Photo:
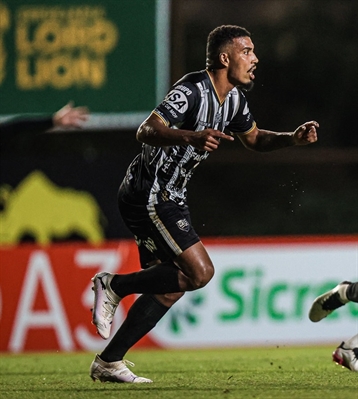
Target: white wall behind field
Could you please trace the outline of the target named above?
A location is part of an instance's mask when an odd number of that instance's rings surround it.
[[[186,294],[181,301],[172,308],[170,312],[151,333],[158,342],[165,346],[174,347],[257,345],[299,344],[340,342],[358,332],[358,304],[350,303],[319,323],[312,323],[308,318],[308,312],[314,298],[344,280],[358,281],[357,243],[280,243],[276,244],[232,245],[219,246],[215,245],[207,247],[216,268],[216,273],[212,281],[202,290]]]

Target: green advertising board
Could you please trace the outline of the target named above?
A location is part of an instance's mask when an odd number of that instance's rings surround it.
[[[0,0],[0,116],[15,114],[53,112],[71,100],[77,105],[88,105],[93,115],[92,122],[103,127],[133,127],[140,123],[164,96],[168,86],[169,65],[168,36],[169,10],[170,0],[104,0],[100,2],[92,0],[64,0],[60,1],[48,0]]]

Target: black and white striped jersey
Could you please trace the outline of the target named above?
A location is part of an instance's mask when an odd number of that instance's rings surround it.
[[[220,102],[215,89],[206,70],[188,74],[174,84],[162,103],[154,109],[153,113],[160,117],[166,125],[174,129],[181,129],[199,131],[210,128],[222,131],[229,131],[236,134],[246,134],[256,126],[252,115],[249,110],[245,96],[239,89],[235,88],[229,92],[224,101]],[[167,147],[154,147],[143,143],[141,153],[134,160],[129,167],[123,184],[128,194],[137,201],[155,204],[163,201],[172,200],[181,205],[185,204],[187,185],[195,169],[210,153],[199,150],[190,145],[179,145]]]

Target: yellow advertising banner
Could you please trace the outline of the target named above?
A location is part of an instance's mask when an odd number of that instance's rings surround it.
[[[90,108],[92,113],[104,113],[108,119],[123,115],[122,122],[125,117],[138,115],[138,121],[142,121],[144,113],[151,111],[155,107],[159,94],[164,95],[168,65],[167,39],[168,0],[127,0],[115,1],[105,0],[101,2],[90,0],[58,1],[20,0],[16,1],[0,0],[0,89],[2,94],[0,101],[0,115],[9,115],[19,113],[34,113],[51,112],[71,100],[78,104],[85,104]]]

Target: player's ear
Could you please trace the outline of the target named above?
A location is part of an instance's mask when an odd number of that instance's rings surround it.
[[[229,58],[228,53],[220,53],[219,56],[219,60],[221,64],[225,67],[227,67],[229,63]]]

